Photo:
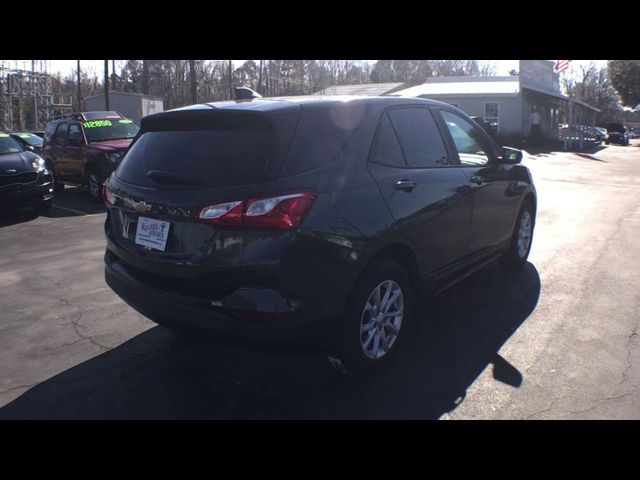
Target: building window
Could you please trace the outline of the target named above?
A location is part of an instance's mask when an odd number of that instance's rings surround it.
[[[497,133],[499,125],[499,103],[495,102],[490,103],[484,103],[484,118],[492,127]]]
[[[498,131],[498,127],[500,120],[500,104],[497,102],[490,103],[484,103],[484,117],[485,121],[489,122],[489,123],[496,133]]]

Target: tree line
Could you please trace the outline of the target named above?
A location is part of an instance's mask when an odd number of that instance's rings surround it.
[[[492,63],[475,60],[379,60],[373,63],[355,60],[246,60],[240,65],[231,66],[228,60],[194,60],[193,64],[197,80],[196,91],[198,102],[208,102],[232,99],[231,86],[247,86],[266,96],[311,94],[333,85],[398,82],[411,86],[423,83],[430,77],[449,76],[495,76],[495,67]],[[624,114],[621,105],[633,108],[640,104],[640,61],[617,61],[609,61],[607,67],[599,68],[594,64],[581,68],[577,79],[565,79],[563,83],[566,93],[601,110],[597,118],[598,125],[622,120]],[[192,104],[191,64],[189,60],[127,60],[116,72],[112,72],[110,89],[118,91],[142,93],[161,98],[166,110]],[[102,94],[104,90],[102,76],[81,71],[81,97]],[[64,78],[57,76],[58,91],[75,98],[77,90],[75,73]]]
[[[230,68],[228,60],[195,60],[194,64],[197,81],[197,100],[208,102],[231,99],[231,86],[247,86],[266,96],[300,95],[313,93],[334,85],[373,83],[402,82],[410,86],[423,83],[431,76],[483,75],[487,76],[495,74],[495,68],[489,63],[473,60],[380,60],[372,64],[366,61],[350,60],[247,60]],[[122,67],[110,75],[110,89],[118,91],[142,93],[161,98],[167,110],[192,103],[190,60],[127,60]],[[81,69],[81,97],[103,94],[103,77],[95,73],[91,74]],[[66,77],[57,76],[58,90],[63,94],[77,96],[76,72]]]

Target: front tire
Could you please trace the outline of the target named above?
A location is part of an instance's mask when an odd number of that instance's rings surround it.
[[[52,181],[52,184],[54,191],[55,194],[61,194],[64,192],[65,186],[64,184],[57,181],[55,172],[54,171],[53,166],[48,161],[47,165],[47,169],[49,170]]]
[[[535,221],[532,203],[530,200],[526,200],[519,211],[510,243],[508,249],[503,256],[501,260],[503,267],[507,270],[515,270],[523,267],[527,261],[530,252]]]
[[[398,264],[389,260],[381,259],[365,269],[347,307],[344,317],[338,346],[329,358],[330,363],[343,373],[360,378],[372,378],[379,374],[395,356],[407,328],[413,307],[413,294],[407,272]]]
[[[105,179],[103,179],[99,172],[94,168],[87,171],[86,180],[89,194],[92,200],[99,203],[102,199],[102,185]]]

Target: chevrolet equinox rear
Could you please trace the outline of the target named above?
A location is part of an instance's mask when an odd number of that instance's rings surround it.
[[[394,355],[413,318],[415,304],[423,294],[437,292],[498,257],[508,269],[523,266],[530,251],[537,200],[528,169],[520,164],[521,152],[497,147],[481,128],[461,111],[435,101],[384,97],[297,97],[233,101],[198,105],[147,116],[126,157],[103,186],[107,215],[106,283],[132,307],[155,322],[180,332],[204,334],[238,345],[281,351],[327,351],[333,365],[356,376],[369,376],[380,370]]]

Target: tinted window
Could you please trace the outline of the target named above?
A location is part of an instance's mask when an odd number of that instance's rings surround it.
[[[47,143],[51,143],[53,141],[53,137],[55,132],[58,125],[57,123],[48,123],[45,132],[45,140]]]
[[[58,128],[54,137],[53,143],[59,145],[63,145],[65,144],[68,127],[68,123],[61,123]]]
[[[67,143],[71,145],[78,145],[81,143],[82,135],[80,128],[78,124],[70,124],[67,139]]]
[[[374,162],[399,167],[406,167],[406,163],[395,132],[387,115],[384,114],[381,120],[371,160]]]
[[[485,142],[481,133],[470,123],[458,115],[447,111],[441,111],[443,119],[451,135],[457,150],[461,164],[474,166],[487,164],[489,160],[489,156],[488,149],[484,148]]]
[[[434,120],[429,110],[424,108],[404,108],[391,110],[389,115],[400,141],[408,165],[412,167],[435,167],[447,164],[447,154],[441,137]]]
[[[147,171],[157,170],[178,176],[185,179],[208,186],[227,186],[254,183],[264,180],[265,170],[269,156],[270,136],[267,131],[255,130],[229,130],[170,131],[148,132],[141,135],[128,152],[117,170],[117,175],[125,181],[141,185],[158,185],[147,177]]]
[[[354,131],[364,118],[365,108],[362,104],[356,104],[336,107],[324,108],[302,108],[298,124],[287,158],[283,172],[285,176],[310,170],[324,165],[335,159]]]

